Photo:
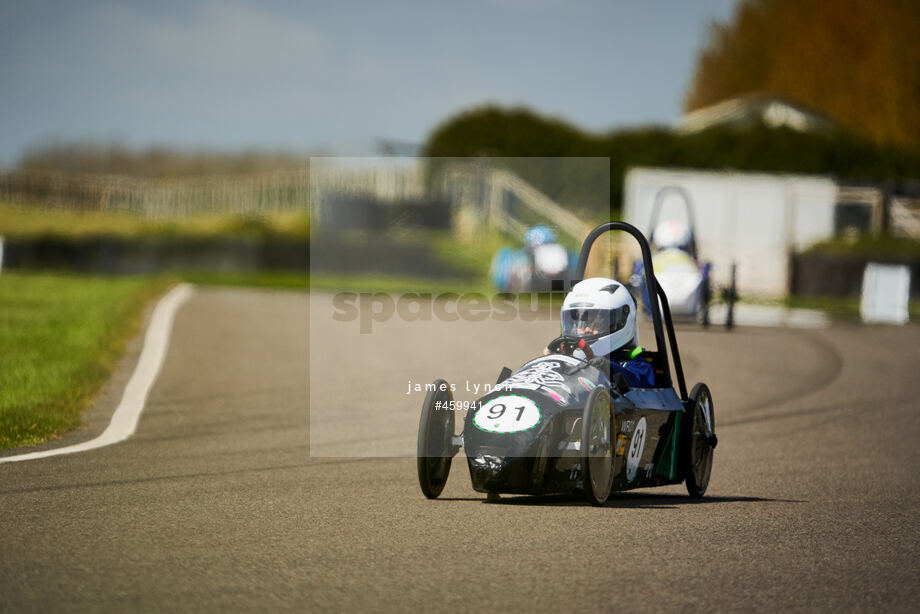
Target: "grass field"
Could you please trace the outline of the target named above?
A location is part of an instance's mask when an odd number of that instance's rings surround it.
[[[488,280],[477,280],[428,279],[408,276],[368,274],[316,274],[276,271],[264,271],[260,272],[183,272],[178,276],[185,281],[204,286],[229,286],[278,289],[300,291],[309,291],[387,292],[392,293],[412,292],[436,294],[451,293],[474,293],[493,294],[497,292]]]
[[[785,307],[795,308],[814,309],[824,312],[835,319],[856,321],[860,321],[860,298],[854,297],[800,297],[789,297],[782,302]],[[908,312],[912,322],[920,321],[920,301],[910,301],[908,305]]]
[[[0,449],[36,444],[59,435],[80,425],[82,412],[91,404],[95,395],[107,379],[128,338],[137,331],[144,306],[170,283],[164,278],[102,278],[4,272],[0,277],[0,420]]]
[[[83,236],[135,236],[166,235],[199,236],[230,235],[259,236],[272,235],[308,238],[310,231],[309,216],[306,211],[302,213],[277,213],[259,217],[218,214],[179,220],[149,220],[134,215],[105,212],[88,212],[27,206],[6,202],[0,202],[0,233],[9,236],[29,237],[47,235],[74,237]]]

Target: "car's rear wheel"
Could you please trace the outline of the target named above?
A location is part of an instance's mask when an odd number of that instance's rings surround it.
[[[690,496],[698,498],[703,496],[708,486],[713,463],[714,449],[717,443],[714,428],[714,417],[712,397],[708,388],[705,384],[697,383],[692,390],[690,395],[692,415],[684,417],[687,419],[684,429],[683,445],[685,457],[685,477],[687,489]]]
[[[603,505],[611,491],[613,480],[613,419],[611,399],[605,387],[599,385],[590,394],[583,411],[581,444],[580,449],[584,492],[587,499],[592,505]]]
[[[443,380],[436,380],[434,384],[434,389],[429,391],[424,401],[419,424],[417,455],[417,465],[420,487],[425,496],[433,499],[440,495],[447,481],[453,456],[458,449],[453,443],[455,420],[452,404],[452,396],[449,385]]]

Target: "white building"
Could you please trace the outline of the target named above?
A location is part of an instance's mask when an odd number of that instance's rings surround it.
[[[714,127],[731,126],[742,129],[761,124],[774,128],[783,127],[802,132],[825,132],[833,130],[835,125],[831,119],[816,110],[775,95],[760,93],[732,98],[689,112],[678,120],[676,130],[685,134],[698,132]]]
[[[775,297],[785,296],[788,290],[789,257],[792,252],[835,235],[835,209],[839,196],[838,185],[828,177],[726,172],[708,172],[645,168],[633,168],[626,173],[624,196],[624,219],[647,234],[651,231],[653,203],[659,195],[663,196],[659,220],[670,219],[686,220],[687,213],[679,190],[665,188],[681,188],[691,202],[698,250],[701,258],[712,263],[714,280],[721,284],[727,283],[732,262],[737,264],[738,291],[742,294]]]

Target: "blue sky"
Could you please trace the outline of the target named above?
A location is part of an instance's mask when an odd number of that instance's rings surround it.
[[[736,0],[655,1],[551,0],[469,0],[465,2],[235,1],[197,0],[148,2],[0,0],[0,166],[12,166],[27,146],[58,141],[120,142],[132,147],[163,145],[191,149],[282,149],[354,155],[372,153],[376,137],[419,143],[435,125],[458,111],[481,104],[524,105],[594,131],[646,123],[671,123],[680,115],[682,99],[712,19],[729,19]]]

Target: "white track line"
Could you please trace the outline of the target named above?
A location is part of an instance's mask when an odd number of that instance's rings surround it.
[[[146,333],[143,347],[135,369],[125,388],[121,401],[112,416],[110,424],[102,434],[91,440],[70,446],[0,458],[0,463],[25,461],[59,455],[71,454],[95,449],[123,441],[132,435],[135,431],[149,392],[164,362],[175,314],[182,305],[192,295],[192,287],[187,284],[179,284],[158,302],[154,310]]]

